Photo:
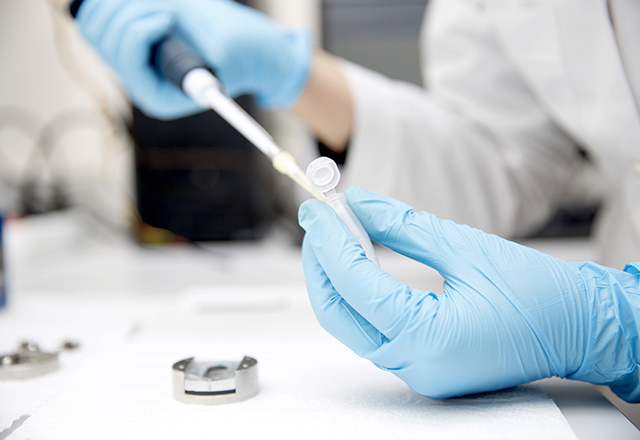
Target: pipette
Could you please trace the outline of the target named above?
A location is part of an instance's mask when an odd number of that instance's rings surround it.
[[[268,157],[276,170],[290,178],[316,198],[324,200],[325,196],[311,188],[304,172],[300,168],[291,154],[281,149],[265,129],[232,99],[224,93],[221,84],[204,62],[175,37],[170,36],[161,43],[155,47],[152,62],[165,77],[184,91],[191,99],[204,108],[211,108]]]

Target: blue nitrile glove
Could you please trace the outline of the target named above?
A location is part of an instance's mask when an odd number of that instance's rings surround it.
[[[244,94],[254,94],[259,105],[266,109],[283,109],[293,105],[303,90],[309,74],[311,54],[311,40],[309,32],[286,30],[258,11],[229,0],[84,0],[76,17],[82,32],[120,76],[132,101],[146,113],[157,118],[168,119],[195,113],[202,110],[173,85],[159,75],[149,64],[152,47],[170,33],[174,33],[192,48],[214,69],[226,92],[232,97]]]
[[[378,243],[438,270],[445,280],[443,295],[420,291],[401,284],[366,258],[363,250],[333,210],[321,201],[309,200],[300,207],[299,220],[306,233],[303,245],[303,264],[311,303],[321,325],[359,355],[394,373],[416,391],[429,397],[440,398],[500,389],[555,375],[609,386],[628,402],[640,400],[638,364],[638,320],[640,316],[639,265],[628,265],[624,272],[591,263],[567,262],[475,229],[439,219],[428,213],[415,213],[408,205],[354,186],[346,192],[349,203],[372,239]]]

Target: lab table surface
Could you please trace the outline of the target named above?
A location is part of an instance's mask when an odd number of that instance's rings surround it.
[[[324,331],[316,321],[307,298],[299,247],[278,230],[260,242],[142,247],[75,212],[11,221],[5,229],[5,256],[9,294],[9,305],[0,312],[0,353],[10,352],[20,340],[36,340],[43,349],[54,349],[61,340],[78,341],[79,350],[60,353],[60,369],[38,378],[0,382],[0,438],[158,438],[232,436],[240,438],[271,434],[284,438],[396,438],[534,438],[625,439],[640,438],[637,429],[592,385],[553,378],[498,392],[437,401],[418,395],[391,374],[358,357]],[[181,359],[238,360],[246,354],[258,359],[260,394],[245,402],[213,407],[178,403],[171,396],[171,365]],[[378,250],[381,266],[400,281],[420,289],[442,293],[442,280],[436,272],[382,248]],[[530,241],[526,244],[568,260],[595,259],[594,246],[584,239]]]

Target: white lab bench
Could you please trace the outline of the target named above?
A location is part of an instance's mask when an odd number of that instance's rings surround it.
[[[9,289],[9,306],[0,313],[0,353],[11,351],[23,338],[38,341],[43,349],[54,347],[60,340],[71,339],[81,343],[79,351],[60,353],[60,370],[39,378],[0,382],[0,439],[45,438],[207,438],[220,435],[241,438],[270,435],[282,438],[534,438],[625,439],[640,438],[640,433],[593,385],[553,379],[494,393],[437,401],[416,394],[390,373],[379,370],[344,347],[317,324],[306,295],[299,248],[276,236],[257,243],[224,243],[201,246],[178,245],[158,249],[144,248],[102,229],[75,212],[10,222],[6,229],[5,244]],[[258,359],[260,393],[253,399],[226,406],[196,406],[176,402],[171,395],[171,366],[176,361],[194,356],[198,359],[235,359],[247,354]],[[438,274],[388,251],[379,250],[381,265],[399,280],[415,287],[440,292],[442,288]],[[565,259],[592,259],[594,250],[587,240],[536,241],[530,244]]]

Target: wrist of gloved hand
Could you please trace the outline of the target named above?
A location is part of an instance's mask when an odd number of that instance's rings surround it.
[[[640,348],[638,334],[640,315],[640,290],[639,286],[640,264],[628,264],[623,271],[610,268],[589,262],[574,263],[579,269],[585,281],[586,289],[586,300],[590,307],[588,327],[583,330],[588,333],[583,352],[582,365],[567,378],[590,382],[596,384],[608,385],[621,398],[630,402],[640,402],[640,372],[638,366]]]

